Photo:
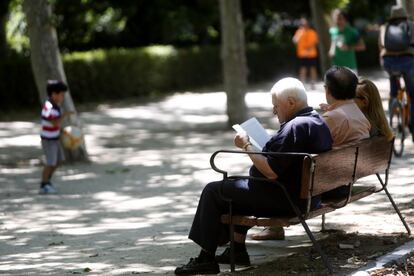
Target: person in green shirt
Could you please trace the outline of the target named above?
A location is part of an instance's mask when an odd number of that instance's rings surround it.
[[[357,64],[355,52],[365,50],[365,44],[358,31],[349,24],[346,13],[342,10],[338,9],[333,12],[333,19],[335,26],[330,28],[329,32],[331,37],[331,44],[329,54],[332,60],[332,65],[343,66],[347,67],[357,73]]]

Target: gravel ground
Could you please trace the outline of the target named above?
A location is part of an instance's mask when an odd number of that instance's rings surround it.
[[[408,257],[401,261],[397,263],[394,263],[396,262],[390,264],[386,267],[372,271],[369,275],[376,276],[385,276],[392,275],[403,276],[414,275],[414,253],[411,253]]]
[[[209,161],[210,154],[220,148],[231,149],[234,131],[227,129],[224,92],[181,93],[156,102],[113,105],[100,105],[97,109],[81,112],[91,164],[66,165],[57,171],[54,181],[59,191],[59,195],[47,197],[36,194],[41,170],[39,158],[42,154],[39,143],[37,114],[29,119],[22,118],[0,123],[0,244],[0,275],[65,275],[85,273],[89,275],[172,274],[176,266],[185,263],[198,253],[199,248],[187,238],[200,193],[205,184],[221,177],[210,170]],[[354,270],[379,256],[391,251],[409,239],[399,234],[405,230],[382,192],[356,202],[327,216],[327,228],[344,230],[347,234],[338,232],[320,234],[320,219],[309,220],[309,227],[316,233],[339,275]],[[286,228],[286,241],[274,242],[246,241],[254,266],[243,272],[247,275],[319,275],[325,270],[317,253],[309,255],[310,247],[309,240],[300,225]],[[412,229],[414,225],[414,170],[414,156],[413,143],[408,139],[403,158],[393,158],[390,176],[390,191]],[[277,121],[272,118],[268,90],[270,84],[248,94],[246,98],[252,115],[256,117],[269,129],[277,129]],[[309,93],[310,106],[317,106],[324,98],[322,83],[318,83],[317,90]],[[245,161],[233,158],[225,162],[235,168],[245,169]],[[351,250],[338,249],[339,242],[356,246]],[[386,89],[387,81],[380,75],[375,82]],[[382,92],[385,107],[387,101],[386,92]],[[378,179],[365,179],[367,185]],[[251,232],[262,230],[255,228]]]
[[[404,234],[376,235],[370,235],[355,233],[347,233],[339,231],[330,233],[328,237],[320,241],[321,246],[326,254],[334,270],[334,275],[347,275],[388,252],[393,250],[413,238]],[[304,248],[299,252],[256,267],[251,267],[243,269],[235,274],[244,276],[251,275],[329,275],[322,262],[319,254],[310,248]],[[383,275],[414,275],[414,274],[371,274],[376,276]],[[393,267],[394,271],[402,270],[401,266]],[[347,249],[340,249],[346,244]],[[228,272],[224,275],[230,275]]]

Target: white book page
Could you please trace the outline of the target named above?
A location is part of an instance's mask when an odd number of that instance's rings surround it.
[[[271,137],[255,117],[252,118],[240,124],[233,125],[233,129],[234,129],[238,132],[246,132],[246,134],[250,137],[250,141],[256,148],[261,150],[270,139]]]

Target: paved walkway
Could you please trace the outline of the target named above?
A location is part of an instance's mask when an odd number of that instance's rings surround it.
[[[135,103],[118,107],[101,105],[96,111],[82,113],[89,153],[93,162],[89,164],[67,165],[58,171],[54,180],[60,192],[54,196],[41,196],[36,194],[41,168],[37,120],[8,122],[0,122],[0,274],[27,275],[58,275],[75,273],[90,270],[89,275],[119,275],[135,273],[159,274],[164,273],[171,274],[175,266],[184,263],[198,252],[198,248],[188,240],[187,236],[200,192],[205,184],[220,177],[210,169],[208,160],[211,153],[220,148],[231,149],[234,131],[226,129],[225,96],[224,92],[186,93],[174,95],[159,102],[145,104]],[[392,212],[385,196],[380,194],[358,202],[336,212],[335,216],[327,216],[327,226],[365,233],[382,233],[403,232],[404,228],[396,215]],[[390,191],[409,219],[413,230],[414,152],[412,141],[408,138],[404,157],[399,159],[394,158],[390,178]],[[258,264],[295,251],[296,247],[310,244],[300,225],[287,228],[287,240],[282,242],[247,242],[253,263]],[[273,85],[269,83],[247,94],[250,111],[269,129],[277,128],[277,121],[271,117],[271,102],[267,90]],[[370,72],[370,76],[379,86],[386,104],[388,84],[382,73]],[[323,88],[320,82],[315,90],[310,92],[310,105],[316,106],[324,99]],[[226,164],[239,171],[244,171],[250,162],[236,158],[225,158]],[[311,228],[317,230],[321,220],[315,219],[310,222]],[[366,178],[365,182],[372,182],[373,178]]]

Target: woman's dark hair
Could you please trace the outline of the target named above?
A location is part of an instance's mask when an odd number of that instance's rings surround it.
[[[345,67],[339,66],[332,66],[326,73],[324,79],[325,84],[328,89],[333,97],[338,100],[342,100],[351,99],[355,98],[356,92],[356,88],[358,83],[358,79],[354,72],[349,69]]]
[[[50,97],[51,96],[53,92],[66,92],[68,89],[67,85],[64,82],[56,80],[48,80],[47,83],[47,88],[46,86],[47,91],[47,95]]]

